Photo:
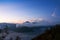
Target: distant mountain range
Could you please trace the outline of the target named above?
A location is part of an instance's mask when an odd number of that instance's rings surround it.
[[[43,25],[43,26],[39,24],[41,22],[37,23],[39,22],[31,22],[27,21],[22,24],[18,24],[10,23],[0,23],[0,29],[2,29],[6,27],[7,25],[9,29],[10,30],[18,32],[29,33],[33,34],[31,33],[35,34],[39,34],[43,32],[47,29],[51,29],[49,28],[53,26],[49,26]],[[37,25],[38,24],[40,25]],[[16,26],[17,25],[19,26]]]
[[[15,29],[16,28],[16,24],[12,23],[0,23],[0,29],[2,29],[6,27],[7,26],[11,29]]]
[[[44,21],[35,21],[31,22],[27,21],[22,24],[18,25],[17,23],[17,26],[26,26],[30,27],[35,26],[49,26],[54,24],[50,24],[48,21],[42,20]]]

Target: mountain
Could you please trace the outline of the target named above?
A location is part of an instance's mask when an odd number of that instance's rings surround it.
[[[47,26],[51,24],[47,21],[43,20],[44,21],[35,21],[31,22],[27,21],[22,24],[22,26],[26,26],[30,27],[35,26]]]
[[[33,25],[31,22],[27,21],[22,24],[24,26],[32,27]]]
[[[7,25],[9,28],[10,29],[15,29],[16,28],[16,24],[12,23],[0,23],[0,29],[2,29],[6,27]]]
[[[60,40],[60,24],[58,25],[56,25],[49,30],[47,30],[43,33],[33,38],[32,40]]]

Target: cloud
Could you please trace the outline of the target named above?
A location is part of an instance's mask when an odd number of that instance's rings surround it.
[[[45,19],[43,18],[32,18],[32,19],[28,21],[32,22],[36,21],[35,22],[43,21]]]
[[[26,22],[21,25],[27,26],[31,26],[29,27],[34,26],[46,26],[51,24],[49,22],[44,20],[45,21],[43,21],[39,22],[41,21],[37,22],[38,21],[31,22],[27,21],[30,23],[26,23]]]
[[[31,21],[27,21],[22,24],[22,25],[27,26],[37,26],[46,25],[44,26],[49,25],[51,24],[46,20],[43,18],[38,18],[36,19],[36,18]]]
[[[56,7],[55,10],[53,12],[51,16],[54,17],[56,17]]]
[[[56,15],[59,13],[56,11],[57,9],[56,7],[55,9],[51,15],[51,16],[56,18],[60,18],[60,16]]]
[[[56,15],[56,13],[54,11],[51,16],[56,18],[60,18],[60,16]]]
[[[53,12],[51,16],[55,17],[56,16],[55,11],[54,14]]]

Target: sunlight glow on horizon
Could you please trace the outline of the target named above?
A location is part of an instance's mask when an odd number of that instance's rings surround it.
[[[27,21],[32,22],[36,21],[36,22],[45,20],[42,18],[34,19],[24,20],[20,19],[22,20],[10,19],[1,19],[0,17],[0,23],[6,22],[7,23],[23,23]]]
[[[23,5],[21,5],[19,6],[20,9],[18,9],[18,5],[12,4],[12,5],[11,4],[0,4],[0,13],[1,15],[0,15],[0,22],[8,22],[8,23],[22,23],[26,21],[30,21],[31,22],[39,20],[38,21],[42,21],[43,20],[43,18],[36,18],[36,17],[33,17],[31,18],[31,17],[29,17],[29,15],[27,13],[30,13],[28,11],[25,11],[25,10],[20,10],[22,6],[23,7]],[[24,15],[23,14],[24,14]],[[26,15],[25,14],[26,14]],[[28,15],[28,16],[27,16]]]
[[[10,0],[6,1],[0,1],[0,22],[14,23],[22,23],[26,21],[33,22],[38,21],[36,22],[44,21],[42,22],[47,21],[53,24],[60,22],[60,6],[59,8],[55,6],[59,6],[60,2],[55,0],[56,1],[52,0],[47,1],[49,0],[46,1],[45,0],[43,1],[41,0],[37,1],[39,0],[33,1],[35,0],[25,1],[20,1],[22,0],[18,1],[11,1],[13,0],[9,1]],[[54,11],[53,12],[53,13],[50,12]],[[58,9],[59,9],[59,10],[58,11]],[[43,22],[43,24],[44,24],[44,23]]]
[[[0,23],[5,23],[3,22],[8,23],[23,23],[25,21],[21,20],[16,20],[6,19],[8,20],[4,19],[0,19]]]

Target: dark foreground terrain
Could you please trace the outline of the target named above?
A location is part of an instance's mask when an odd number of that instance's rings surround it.
[[[45,33],[42,34],[37,36],[38,37],[36,37],[31,40],[60,40],[60,25],[55,25],[53,28],[52,26],[50,30],[46,30]]]
[[[3,26],[3,30],[1,27],[0,32],[0,40],[60,40],[60,25],[50,26],[38,26],[34,27],[36,26],[32,27],[28,27],[24,26],[25,27],[20,27],[16,28],[15,25],[11,26],[13,25],[8,26],[7,24]]]

